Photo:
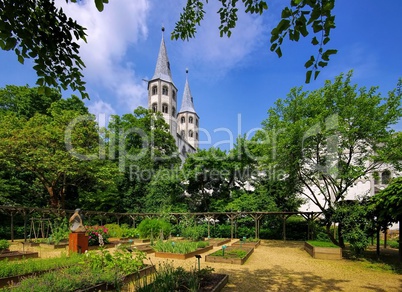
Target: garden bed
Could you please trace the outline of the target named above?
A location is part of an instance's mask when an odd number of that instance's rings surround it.
[[[342,259],[342,250],[340,247],[333,245],[324,243],[306,242],[305,241],[304,248],[313,258],[322,259]],[[320,246],[317,245],[322,245]]]
[[[115,247],[117,243],[114,242],[110,243],[104,244],[103,248],[110,249],[108,248],[113,248]],[[100,248],[100,246],[99,245],[96,245],[92,246],[88,246],[88,251],[91,250],[95,250]]]
[[[2,252],[0,255],[0,261],[3,260],[16,260],[32,258],[38,258],[38,252],[26,251],[2,251]]]
[[[144,252],[148,254],[149,253],[153,253],[154,251],[153,247],[150,245],[137,245],[133,246],[133,247],[140,251]]]
[[[123,281],[123,285],[126,285],[143,277],[145,277],[155,273],[155,266],[152,265],[144,267],[137,272],[127,275],[125,277]],[[99,283],[101,284],[94,285],[94,286],[83,289],[75,290],[75,292],[89,292],[108,291],[116,291],[119,289],[116,289],[115,285],[108,283]]]
[[[198,254],[203,253],[204,253],[213,249],[213,246],[211,245],[203,248],[200,248],[192,252],[186,253],[181,253],[161,252],[155,252],[155,257],[165,258],[174,259],[180,259],[182,260],[193,257]]]
[[[236,247],[240,246],[256,248],[259,246],[261,241],[260,240],[256,241],[242,241],[240,240],[235,242],[231,245],[233,246],[237,246]]]
[[[221,263],[225,263],[243,265],[251,255],[254,251],[254,248],[244,247],[241,248],[232,246],[225,249],[224,256],[222,250],[219,250],[213,253],[206,256],[205,257],[205,261],[208,262]]]
[[[215,246],[221,246],[225,244],[230,243],[231,239],[227,239],[223,238],[222,239],[218,239],[210,238],[212,239],[207,239],[205,240],[209,241],[210,245]]]
[[[53,244],[41,243],[40,246],[42,247],[54,249],[60,249],[65,248],[69,246],[69,243],[68,242],[65,242],[57,244]]]

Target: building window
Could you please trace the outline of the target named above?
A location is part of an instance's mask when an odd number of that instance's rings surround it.
[[[181,122],[182,124],[185,123],[185,117],[181,117]]]
[[[391,172],[388,170],[386,170],[382,172],[381,179],[381,183],[385,185],[389,184],[391,177]]]
[[[157,112],[157,105],[158,104],[154,103],[152,105],[152,110],[153,112]]]
[[[196,125],[198,128],[198,123],[199,123],[198,119],[196,119]]]
[[[171,113],[172,111],[172,115],[174,118],[176,113],[175,112],[175,107],[172,107]]]
[[[157,86],[153,86],[152,89],[152,95],[156,95],[157,93]]]
[[[168,112],[168,105],[167,104],[163,104],[162,107],[162,112],[167,114]]]
[[[192,139],[193,135],[193,131],[191,129],[189,132],[189,137],[191,137]]]
[[[176,95],[175,91],[172,91],[172,98],[175,102],[176,100]]]
[[[189,123],[191,123],[192,125],[193,121],[193,117],[189,117]]]
[[[185,156],[186,154],[186,149],[184,145],[182,148],[182,155]]]
[[[162,94],[164,95],[168,95],[168,87],[167,86],[163,86],[162,89]]]
[[[200,139],[199,138],[199,135],[197,131],[196,133],[196,140]]]
[[[181,132],[181,137],[184,138],[185,138],[185,132],[183,129]]]

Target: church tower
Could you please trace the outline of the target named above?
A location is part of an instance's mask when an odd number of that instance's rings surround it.
[[[162,28],[162,38],[155,70],[155,72],[151,80],[148,81],[148,107],[154,112],[161,112],[166,122],[169,126],[171,135],[177,140],[177,89],[173,82],[169,61],[163,36],[164,28]]]
[[[178,132],[183,140],[184,140],[195,149],[196,151],[199,145],[199,117],[196,112],[194,108],[193,99],[190,89],[188,79],[188,71],[186,68],[186,81],[184,89],[182,102],[180,110],[177,117],[178,125]]]

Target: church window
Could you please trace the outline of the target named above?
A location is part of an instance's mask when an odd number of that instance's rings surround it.
[[[157,86],[153,86],[152,89],[152,95],[156,95],[157,93]]]
[[[181,122],[182,124],[185,123],[185,117],[181,117]]]
[[[189,123],[193,123],[193,117],[189,117]]]
[[[167,86],[163,86],[162,89],[162,94],[164,95],[168,95],[168,87]]]
[[[182,148],[182,153],[184,157],[186,153],[186,149],[184,145]]]
[[[196,133],[196,139],[198,140],[199,139],[199,135],[197,131]]]
[[[164,113],[168,113],[168,105],[167,104],[163,104],[162,107],[162,112]]]
[[[154,103],[152,105],[152,111],[155,112],[157,111],[157,105],[158,104]]]
[[[191,137],[192,139],[193,135],[193,131],[191,129],[189,132],[189,137]]]
[[[386,170],[382,172],[381,179],[381,183],[384,184],[389,184],[391,177],[391,172],[388,170]]]
[[[176,113],[175,112],[175,107],[172,107],[171,113],[172,111],[172,115],[174,118]]]
[[[185,138],[185,132],[183,129],[181,132],[181,137],[184,138]]]
[[[198,128],[198,123],[199,123],[197,118],[196,121],[196,125]]]
[[[175,91],[172,91],[172,98],[175,102],[176,100],[176,95]]]

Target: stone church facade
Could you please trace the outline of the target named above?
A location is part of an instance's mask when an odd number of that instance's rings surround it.
[[[178,90],[173,81],[168,57],[163,34],[158,55],[154,74],[151,80],[148,81],[148,107],[154,112],[158,112],[162,113],[164,119],[169,126],[170,132],[174,138],[179,151],[180,158],[183,162],[188,153],[193,153],[197,151],[199,143],[199,117],[195,110],[188,79],[188,70],[186,70],[186,80],[180,109],[178,111]]]

